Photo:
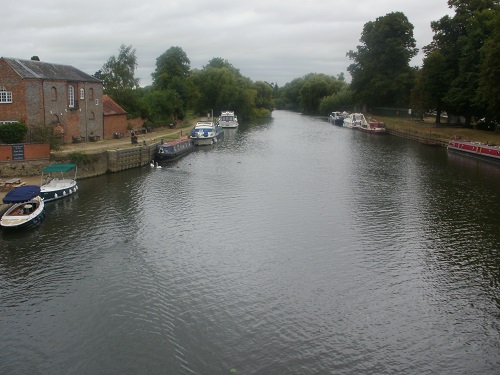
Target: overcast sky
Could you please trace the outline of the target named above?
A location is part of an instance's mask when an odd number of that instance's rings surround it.
[[[414,26],[414,35],[419,49],[431,42],[433,34],[429,23],[454,12],[448,8],[446,0],[254,0],[250,1],[222,0],[98,0],[73,1],[51,0],[8,0],[1,3],[2,33],[0,40],[0,56],[28,59],[37,54],[42,61],[73,66],[91,75],[101,68],[111,56],[118,55],[120,44],[131,45],[137,50],[138,66],[136,73],[142,87],[151,84],[151,73],[155,70],[157,57],[173,46],[181,47],[190,59],[191,68],[201,68],[216,56],[226,59],[244,75],[254,81],[264,81],[284,84],[309,73],[322,73],[335,76],[343,72],[348,80],[347,66],[351,63],[345,53],[356,49],[365,23],[395,11],[402,11]],[[411,64],[421,66],[422,52],[412,60]]]

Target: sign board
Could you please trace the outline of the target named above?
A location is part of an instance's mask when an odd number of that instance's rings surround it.
[[[12,150],[13,160],[24,160],[24,144],[13,144],[12,146]]]

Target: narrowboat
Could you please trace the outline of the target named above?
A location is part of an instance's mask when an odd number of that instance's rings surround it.
[[[158,146],[155,155],[155,162],[168,162],[176,160],[181,157],[187,154],[193,150],[193,140],[189,139],[183,139],[162,143]]]
[[[448,150],[460,152],[470,156],[498,163],[500,163],[500,146],[496,146],[484,144],[478,142],[474,142],[467,140],[450,140],[448,144]]]

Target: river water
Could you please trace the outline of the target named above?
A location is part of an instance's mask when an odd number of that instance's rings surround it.
[[[277,110],[268,123],[243,125],[226,133],[225,140],[213,147],[198,149],[177,162],[159,169],[146,167],[80,181],[78,194],[65,200],[47,203],[47,220],[38,228],[22,232],[1,232],[0,245],[0,374],[441,374],[498,374],[500,363],[500,167],[392,136],[374,136],[329,124],[325,120]]]

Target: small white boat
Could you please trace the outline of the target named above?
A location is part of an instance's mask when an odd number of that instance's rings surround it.
[[[2,216],[0,220],[0,227],[8,229],[20,229],[30,227],[41,223],[45,217],[45,206],[44,202],[39,195],[40,193],[40,187],[35,185],[29,185],[25,186],[19,187],[8,192],[3,199],[4,204],[13,204]]]
[[[40,195],[45,202],[62,198],[70,195],[76,192],[78,188],[76,180],[77,168],[77,164],[54,164],[47,167],[42,171]],[[74,170],[74,174],[72,177],[68,175],[71,171],[72,174]]]
[[[359,129],[363,126],[366,126],[368,123],[362,113],[351,113],[353,114],[349,114],[344,118],[343,122],[343,126],[348,128],[352,128]]]
[[[237,117],[234,112],[235,111],[222,111],[218,121],[219,125],[223,128],[235,128],[239,126]]]
[[[190,138],[195,146],[206,145],[210,145],[216,143],[222,135],[223,131],[220,126],[217,125],[212,122],[204,121],[199,121],[191,132]]]

